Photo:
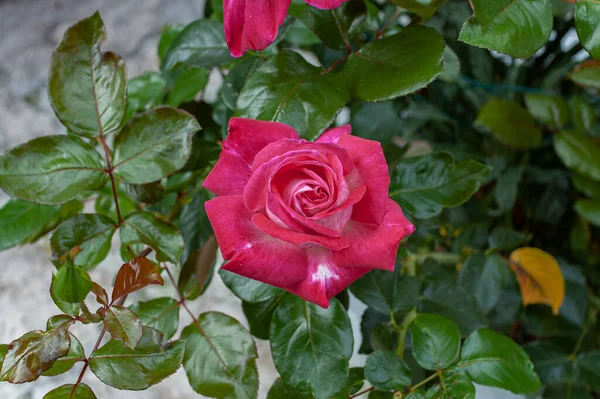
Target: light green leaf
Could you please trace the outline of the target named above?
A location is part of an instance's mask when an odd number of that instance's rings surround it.
[[[403,390],[411,385],[411,371],[405,362],[393,352],[389,351],[375,351],[367,357],[364,369],[365,377],[376,389],[387,390]]]
[[[459,77],[461,72],[461,64],[460,60],[458,56],[452,49],[452,48],[446,45],[443,55],[443,72],[439,75],[439,79],[445,82],[452,82],[456,81]]]
[[[191,154],[192,146],[192,137],[200,128],[195,118],[186,112],[169,107],[162,107],[153,109],[144,113],[134,116],[130,121],[116,137],[114,145],[113,167],[114,175],[129,183],[138,184],[149,183],[158,180],[171,174],[182,168]]]
[[[575,24],[579,39],[584,48],[588,51],[593,58],[600,60],[600,2],[597,0],[577,0],[577,3],[575,7]]]
[[[161,104],[166,91],[167,83],[160,73],[152,71],[152,72],[149,71],[130,79],[127,88],[127,106],[130,112],[140,111],[144,111],[154,106]]]
[[[127,346],[133,350],[135,348],[142,338],[142,324],[136,314],[126,307],[118,306],[112,306],[106,310],[104,318],[104,326],[111,335],[114,340],[122,341]]]
[[[451,320],[443,316],[431,314],[419,314],[410,325],[410,329],[412,337],[412,352],[415,359],[420,366],[428,370],[437,370],[447,368],[457,360],[460,349],[460,332],[457,325]]]
[[[179,302],[171,298],[156,298],[146,302],[139,302],[131,306],[131,310],[136,314],[144,325],[155,328],[163,333],[166,339],[170,339],[176,333],[179,323]]]
[[[588,60],[579,65],[569,76],[572,81],[581,86],[596,89],[600,89],[600,61]]]
[[[83,301],[92,288],[92,282],[87,272],[83,269],[74,265],[71,261],[66,261],[58,270],[54,280],[53,288],[56,295],[62,301],[70,303],[78,303]]]
[[[0,188],[10,195],[31,201],[46,204],[57,204],[65,202],[73,198],[82,191],[99,189],[106,183],[108,176],[105,172],[100,154],[90,145],[76,136],[60,135],[56,136],[45,136],[34,139],[10,150],[0,157]]]
[[[293,295],[286,295],[281,301],[275,312],[271,323],[270,340],[272,354],[275,365],[283,380],[292,387],[302,391],[311,391],[317,399],[328,399],[343,388],[349,373],[349,360],[352,354],[353,344],[352,328],[346,311],[337,299],[332,299],[329,309],[323,309],[312,303],[307,302]]]
[[[59,387],[51,391],[44,395],[43,399],[96,399],[95,395],[89,386],[84,383],[78,383],[77,388],[72,384],[66,384]],[[75,391],[72,390],[75,388]]]
[[[162,66],[164,57],[169,49],[173,41],[186,26],[187,25],[181,24],[166,24],[162,27],[157,49],[157,54],[161,62],[161,68]]]
[[[169,93],[167,99],[167,104],[171,106],[176,107],[185,102],[193,101],[199,92],[204,89],[209,79],[209,74],[207,70],[202,68],[191,67],[181,72],[177,77],[170,92]]]
[[[552,7],[549,0],[474,0],[471,2],[473,9],[473,16],[463,26],[458,39],[472,45],[489,49],[518,58],[529,58],[548,41],[553,25]]]
[[[344,72],[351,85],[352,98],[369,101],[382,101],[412,93],[426,86],[432,81],[443,71],[442,63],[445,46],[443,39],[434,29],[418,25],[405,29],[397,34],[374,41],[365,45],[357,52],[352,53],[345,66]],[[419,65],[418,69],[413,67]]]
[[[574,210],[583,218],[592,224],[596,226],[600,226],[600,199],[580,199],[575,202],[574,206]]]
[[[53,301],[60,310],[66,314],[75,317],[79,316],[79,307],[78,303],[73,303],[67,302],[61,299],[57,293],[56,284],[56,276],[53,274],[50,289],[50,295]]]
[[[590,105],[582,98],[577,96],[572,96],[569,103],[571,109],[572,119],[576,131],[582,133],[588,132],[594,125],[596,121],[596,118],[594,108]]]
[[[600,199],[600,182],[599,182],[577,173],[573,173],[571,176],[571,180],[576,189],[582,193],[593,199]]]
[[[71,251],[76,250],[76,253],[73,259],[75,266],[80,266],[87,270],[91,269],[106,258],[111,246],[111,239],[117,227],[115,223],[109,218],[105,216],[94,214],[82,214],[73,217],[62,223],[54,232],[51,238],[50,243],[52,250],[52,257],[54,261],[69,259]]]
[[[568,104],[562,97],[556,96],[549,96],[529,93],[525,95],[525,101],[528,111],[539,121],[544,124],[553,128],[560,128],[566,125],[570,119],[570,109]]]
[[[479,329],[471,334],[464,343],[457,367],[468,375],[472,381],[478,384],[505,389],[517,394],[534,393],[540,388],[540,381],[533,369],[533,365],[526,353],[514,342],[509,338],[488,329]]]
[[[471,160],[455,163],[453,157],[448,153],[433,153],[422,156],[405,159],[398,163],[391,176],[390,197],[397,201],[405,211],[419,219],[427,219],[438,215],[444,207],[453,207],[458,206],[467,201],[479,188],[481,184],[489,175],[491,168],[478,162]]]
[[[126,88],[127,84],[124,61],[117,55],[111,52],[102,53],[100,46],[106,38],[106,32],[101,16],[97,13],[79,22],[68,29],[52,55],[48,86],[50,102],[59,119],[72,132],[88,137],[96,137],[118,129],[125,115],[126,107]]]
[[[447,0],[392,0],[392,2],[411,12],[420,16],[423,21],[428,21],[438,10]]]
[[[600,181],[600,148],[596,142],[590,137],[581,135],[568,131],[562,131],[554,136],[554,148],[558,156],[565,165],[571,170],[595,180]]]
[[[236,320],[224,314],[216,312],[209,312],[200,315],[195,323],[190,324],[182,331],[182,339],[186,340],[186,350],[183,365],[192,388],[199,394],[219,399],[256,399],[258,390],[258,373],[256,364],[257,352],[256,346],[249,332]]]
[[[537,146],[542,141],[542,134],[540,130],[536,125],[533,117],[524,109],[518,104],[514,102],[493,98],[480,109],[477,119],[474,124],[485,127],[491,131],[494,137],[504,144],[519,149],[526,149]]]
[[[135,390],[142,390],[160,382],[177,371],[181,364],[184,354],[185,343],[181,341],[166,342],[159,331],[149,327],[143,327],[142,339],[133,351],[123,343],[113,339],[92,354],[89,360],[89,366],[93,373],[104,383],[118,389]]]
[[[319,136],[333,121],[335,117],[349,99],[349,94],[346,82],[340,74],[325,73],[323,69],[310,64],[297,53],[289,51],[283,51],[269,59],[256,69],[248,78],[244,87],[238,96],[236,116],[285,123],[295,128],[303,138],[310,140]]]

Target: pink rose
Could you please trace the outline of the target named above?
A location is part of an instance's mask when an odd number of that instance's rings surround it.
[[[283,24],[292,0],[223,0],[224,14],[224,26],[226,42],[233,57],[240,57],[248,50],[262,50],[268,47],[277,37],[278,27]],[[309,4],[320,9],[332,9],[341,6],[346,0],[304,0]]]
[[[326,308],[329,300],[371,269],[393,270],[400,240],[415,231],[415,227],[405,218],[399,205],[388,197],[389,176],[388,169],[380,143],[352,136],[349,125],[327,130],[316,142],[303,141],[292,127],[279,123],[233,118],[229,124],[229,136],[224,140],[219,160],[204,182],[204,186],[216,194],[216,198],[206,202],[206,210],[226,262],[224,269],[286,290]]]

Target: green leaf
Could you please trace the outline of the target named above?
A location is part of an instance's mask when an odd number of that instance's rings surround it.
[[[428,370],[437,370],[447,368],[457,360],[460,349],[460,332],[456,324],[451,320],[443,316],[431,314],[419,314],[409,326],[412,337],[412,352],[415,359],[420,366]]]
[[[493,216],[498,216],[513,210],[515,204],[518,196],[519,189],[519,185],[522,179],[524,171],[524,168],[521,164],[520,166],[508,168],[497,178],[497,182],[494,191],[494,199],[498,205],[498,209],[489,210],[488,213]]]
[[[358,353],[365,354],[369,354],[375,350],[379,349],[386,350],[394,350],[395,339],[393,335],[393,331],[389,323],[390,319],[390,315],[374,311],[372,308],[367,308],[364,312],[361,321],[361,328],[362,342]]]
[[[60,310],[65,313],[76,318],[79,314],[79,303],[73,303],[67,302],[61,299],[57,293],[56,282],[56,276],[53,274],[50,289],[50,294],[53,301]]]
[[[46,330],[49,331],[53,330],[57,328],[66,323],[69,323],[74,321],[74,317],[64,314],[59,314],[61,315],[57,315],[50,317],[47,321],[46,326]]]
[[[200,19],[189,24],[174,38],[169,49],[162,60],[161,67],[164,70],[169,70],[181,64],[184,64],[201,68],[211,68],[226,64],[234,60],[230,53],[225,41],[223,25],[216,21],[205,19]]]
[[[600,199],[580,199],[574,202],[574,210],[583,218],[592,224],[596,226],[600,226]]]
[[[529,58],[548,41],[553,25],[552,7],[549,0],[500,0],[496,1],[482,0],[474,0],[471,2],[473,9],[473,16],[463,26],[459,36],[459,40],[472,45],[489,49],[518,58]]]
[[[459,327],[462,336],[466,335],[478,328],[485,326],[487,323],[480,310],[473,295],[463,287],[459,285],[455,285],[440,281],[432,284],[425,289],[419,313],[433,313],[445,316],[454,321]]]
[[[595,180],[600,180],[600,149],[597,143],[590,137],[581,135],[568,131],[562,131],[554,136],[554,148],[558,156],[565,165],[571,170]]]
[[[600,62],[596,61],[589,60],[581,64],[570,74],[569,73],[569,78],[578,85],[595,89],[600,89]]]
[[[59,135],[39,137],[12,149],[0,156],[0,188],[10,195],[31,201],[46,204],[57,204],[65,202],[73,198],[82,191],[99,189],[106,183],[108,176],[105,172],[100,154],[90,145],[76,136]]]
[[[46,394],[42,399],[96,399],[95,395],[89,386],[84,383],[78,383],[77,388],[72,384],[66,384],[54,389]],[[75,391],[72,390],[75,388]]]
[[[545,125],[554,128],[561,128],[569,122],[570,118],[570,109],[568,104],[562,97],[556,96],[548,96],[544,95],[527,93],[525,96],[525,101],[528,111],[539,121]]]
[[[121,244],[126,247],[138,243],[142,243],[149,246],[157,252],[160,261],[167,260],[175,264],[178,264],[184,249],[184,243],[180,232],[171,224],[157,218],[151,212],[137,212],[131,214],[125,219],[120,231]]]
[[[283,51],[269,59],[256,69],[248,78],[237,100],[237,109],[235,116],[286,123],[295,128],[304,139],[311,140],[317,137],[331,124],[338,113],[350,98],[345,79],[340,74],[325,73],[324,69],[310,65],[300,54],[289,51]]]
[[[157,54],[161,62],[161,68],[162,66],[164,57],[171,46],[173,41],[180,33],[184,29],[186,25],[182,24],[165,24],[162,28],[160,37],[157,48]]]
[[[48,84],[50,102],[57,116],[70,131],[88,137],[96,137],[118,129],[125,115],[126,107],[126,91],[127,81],[124,62],[121,57],[111,52],[102,53],[100,46],[106,38],[106,31],[100,15],[97,11],[91,16],[70,27],[65,33],[57,48],[52,55]]]
[[[459,79],[461,71],[461,64],[460,60],[458,56],[452,49],[452,48],[446,45],[443,55],[443,65],[444,69],[442,73],[439,75],[439,79],[445,82],[454,82]]]
[[[94,209],[96,213],[104,215],[112,219],[113,221],[118,220],[115,203],[112,191],[112,187],[110,185],[106,185],[103,189],[99,191],[94,205]],[[119,186],[117,188],[117,194],[121,216],[124,217],[139,209],[139,203],[127,196],[125,191]]]
[[[365,45],[357,52],[352,53],[348,60],[344,69],[344,73],[351,84],[352,97],[358,99],[369,101],[382,101],[409,94],[425,87],[443,71],[442,63],[445,44],[441,36],[432,28],[417,25],[405,29],[397,34],[374,41]],[[418,69],[413,67],[419,65]]]
[[[163,335],[159,331],[149,327],[143,327],[142,339],[133,351],[123,343],[113,339],[92,354],[89,360],[89,366],[93,373],[104,383],[118,389],[137,390],[146,389],[175,373],[181,364],[184,354],[185,342],[179,341],[165,342]]]
[[[209,79],[209,74],[206,69],[193,67],[184,70],[180,73],[175,81],[173,86],[167,97],[167,105],[176,107],[183,103],[193,101],[199,92],[204,89]]]
[[[548,385],[544,387],[543,399],[593,399],[588,389],[583,385],[574,384],[571,382],[566,383],[561,383]]]
[[[501,226],[493,229],[490,234],[488,241],[490,248],[501,250],[511,251],[521,246],[531,240],[532,235],[515,230],[509,227],[501,227]]]
[[[261,302],[283,294],[286,292],[279,288],[227,271],[223,269],[219,269],[219,273],[224,283],[236,296],[244,301],[254,303]]]
[[[385,102],[373,103],[362,103],[359,108],[352,112],[352,134],[372,140],[385,141],[400,133],[401,129],[400,127],[403,122],[397,105],[390,101]]]
[[[314,399],[313,395],[309,392],[299,391],[292,388],[285,384],[285,382],[280,378],[278,378],[271,387],[267,395],[267,399],[280,399],[284,398],[289,399]]]
[[[54,280],[54,286],[53,288],[56,295],[61,301],[72,303],[78,303],[84,301],[87,295],[92,290],[92,282],[87,272],[83,269],[74,265],[71,261],[66,261],[58,270]]]
[[[490,130],[496,139],[506,145],[520,149],[528,149],[536,146],[542,141],[542,134],[540,130],[536,125],[533,117],[523,108],[515,102],[493,98],[480,109],[475,125],[482,126]]]
[[[300,21],[322,41],[327,47],[334,49],[342,49],[346,45],[338,27],[339,22],[337,20],[333,10],[326,10],[307,6],[303,0],[292,0],[287,13]]]
[[[353,294],[370,308],[382,314],[388,315],[400,312],[405,312],[411,310],[419,302],[420,286],[418,278],[411,276],[405,276],[401,274],[401,267],[396,267],[394,272],[382,270],[373,270],[353,283],[350,288]]]
[[[412,13],[417,14],[424,21],[428,21],[438,10],[447,0],[393,0],[392,2],[398,5]]]
[[[588,132],[594,125],[596,121],[596,118],[594,108],[590,105],[583,99],[577,96],[572,96],[569,103],[571,111],[572,119],[576,131],[582,133]]]
[[[192,388],[199,394],[219,399],[256,399],[258,390],[258,373],[256,363],[258,355],[256,346],[249,332],[236,320],[224,314],[217,312],[209,312],[200,315],[195,323],[188,325],[182,332],[182,339],[186,340],[186,350],[183,365]]]
[[[596,0],[578,0],[575,9],[575,24],[579,39],[584,48],[588,51],[593,58],[600,59],[600,3]]]
[[[129,183],[138,184],[150,183],[172,174],[184,166],[191,153],[192,135],[198,131],[200,127],[196,120],[191,115],[184,111],[169,107],[162,107],[153,109],[144,113],[134,116],[130,121],[116,137],[114,145],[113,170],[115,175]]]
[[[138,111],[144,111],[154,106],[161,104],[166,91],[167,83],[160,73],[152,71],[148,71],[143,73],[143,74],[130,79],[127,88],[127,108],[133,112]]]
[[[440,383],[433,386],[425,394],[424,399],[452,399],[456,398],[465,399],[475,399],[475,387],[469,378],[463,374],[454,372],[449,372],[447,373],[442,373],[440,377]]]
[[[472,254],[464,263],[459,274],[459,284],[465,287],[468,291],[474,295],[481,311],[485,314],[489,313],[496,305],[500,299],[504,283],[509,277],[509,265],[505,258],[498,255],[491,255],[487,257],[482,254]]]
[[[49,206],[41,205],[17,199],[10,199],[0,210],[0,230],[2,233],[0,236],[0,251],[7,249],[14,246],[28,243],[35,240],[47,230],[47,226],[52,224],[59,212],[60,208],[56,206]]]
[[[223,84],[220,95],[224,103],[230,110],[235,111],[236,107],[236,104],[239,94],[242,90],[248,77],[261,63],[256,57],[250,57],[246,56],[238,63],[234,67],[229,70],[228,74],[224,77]]]
[[[541,382],[546,385],[555,383],[566,382],[571,378],[572,370],[572,365],[567,354],[558,346],[550,342],[536,341],[522,346],[529,356],[535,367],[536,372],[540,378]]]
[[[285,382],[292,387],[304,391],[310,390],[317,399],[328,399],[343,388],[349,372],[349,360],[352,354],[353,346],[353,338],[351,325],[347,313],[338,300],[332,299],[330,307],[326,310],[292,295],[286,295],[281,301],[273,316],[270,333],[270,341],[273,360],[276,368]]]
[[[444,207],[453,207],[461,205],[469,199],[474,193],[478,191],[481,184],[487,177],[492,169],[488,166],[472,160],[455,163],[453,157],[448,153],[439,152],[405,159],[398,163],[391,176],[390,197],[397,201],[405,211],[419,219],[427,219],[438,215]]]
[[[457,367],[467,374],[473,382],[482,385],[491,386],[505,389],[517,394],[534,393],[540,388],[540,381],[533,369],[533,365],[526,353],[512,340],[502,335],[487,329],[480,329],[472,333],[465,341]]]
[[[164,199],[167,195],[166,191],[160,181],[156,181],[156,182],[138,185],[134,184],[124,184],[127,195],[138,202],[142,202],[146,204],[155,204],[159,202]]]
[[[112,306],[106,310],[104,317],[104,326],[111,335],[114,340],[122,341],[127,346],[133,350],[135,348],[142,338],[142,324],[136,314],[126,307],[118,306]]]
[[[8,345],[4,344],[0,344],[0,369],[2,368],[2,364],[5,356],[8,350]]]
[[[185,243],[185,248],[183,258],[188,259],[191,252],[202,249],[210,236],[214,234],[213,230],[205,210],[205,202],[213,197],[208,190],[202,188],[193,192],[191,201],[183,206],[179,220],[179,224]]]
[[[0,371],[0,381],[7,381],[14,384],[18,384],[36,380],[45,371],[51,369],[56,360],[68,354],[70,347],[70,336],[68,330],[68,323],[63,326],[48,332],[36,331],[28,332],[8,345],[8,349],[4,357]]]
[[[68,371],[78,362],[85,360],[85,355],[83,347],[78,339],[72,334],[70,334],[70,348],[66,356],[57,359],[49,370],[47,370],[41,375],[46,376],[56,376],[64,373]]]
[[[269,340],[269,334],[270,326],[273,314],[280,301],[283,296],[278,296],[259,302],[254,303],[243,301],[242,304],[242,308],[249,325],[251,334],[260,339]]]
[[[600,390],[600,351],[596,350],[591,352],[583,353],[577,356],[575,363],[575,379],[579,382],[586,384],[594,390]]]
[[[403,390],[411,384],[411,374],[410,370],[404,361],[393,352],[389,351],[376,351],[369,355],[366,360],[364,369],[365,377],[376,389],[387,390]]]
[[[115,222],[105,216],[94,214],[80,214],[69,219],[61,224],[54,232],[51,238],[50,243],[52,250],[52,260],[57,261],[70,258],[72,251],[76,252],[73,258],[74,265],[83,267],[84,269],[89,270],[105,259],[111,247],[111,240],[116,228]]]
[[[191,252],[181,270],[177,285],[180,294],[187,299],[193,300],[200,296],[207,288],[213,276],[217,261],[217,257],[218,245],[215,237],[211,236],[206,242],[202,249]]]
[[[365,383],[364,369],[355,367],[349,370],[349,375],[344,388],[333,397],[333,399],[346,399],[351,396],[357,393],[361,390]]]
[[[171,298],[157,298],[146,302],[138,302],[130,307],[132,311],[136,314],[144,325],[152,327],[162,332],[166,339],[171,339],[177,330],[179,323],[179,303],[175,300]]]

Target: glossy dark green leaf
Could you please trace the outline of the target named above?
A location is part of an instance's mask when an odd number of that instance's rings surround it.
[[[258,390],[258,373],[256,363],[258,355],[256,346],[249,332],[236,320],[224,314],[217,312],[209,312],[200,315],[195,323],[188,325],[182,332],[182,339],[186,340],[186,347],[183,365],[192,388],[199,394],[219,399],[256,399]]]
[[[579,39],[584,48],[588,51],[593,58],[600,60],[600,3],[596,0],[578,0],[575,9],[575,24]]]
[[[417,218],[422,219],[432,218],[440,213],[444,207],[454,207],[462,204],[468,200],[479,188],[491,171],[490,167],[472,160],[455,163],[453,157],[448,153],[439,152],[405,159],[398,163],[391,176],[390,197],[397,201],[405,211]]]
[[[185,27],[187,25],[181,24],[166,24],[162,27],[157,49],[157,54],[161,62],[162,67],[163,59],[170,47],[173,41]]]
[[[62,315],[56,315],[51,317],[47,320],[46,327],[46,331],[50,331],[55,329],[61,326],[66,323],[70,323],[74,321],[74,317],[64,314],[60,314]]]
[[[373,270],[353,283],[350,288],[353,294],[372,309],[382,314],[389,315],[398,312],[404,312],[410,310],[418,303],[420,290],[420,284],[418,278],[410,276],[403,276],[401,273],[401,267],[396,267],[394,272],[379,270]]]
[[[570,109],[568,104],[562,97],[556,96],[549,96],[529,93],[525,95],[525,101],[527,108],[531,115],[543,124],[552,128],[562,128],[570,121]]]
[[[10,150],[0,157],[0,188],[10,195],[35,202],[47,204],[56,204],[65,202],[73,198],[82,191],[99,189],[106,183],[108,176],[104,171],[103,161],[99,153],[90,145],[76,136],[59,135],[57,136],[45,136],[34,139]]]
[[[575,202],[574,206],[574,210],[583,218],[592,224],[596,226],[600,226],[600,199],[580,199]]]
[[[186,69],[179,74],[173,85],[167,97],[167,104],[171,106],[176,107],[185,102],[193,101],[198,93],[205,88],[209,78],[209,74],[207,70],[202,68],[193,67]]]
[[[162,200],[167,194],[163,186],[160,181],[150,183],[138,185],[139,184],[124,184],[127,195],[133,199],[139,202],[146,204],[154,204]]]
[[[447,282],[439,281],[428,286],[423,293],[423,299],[418,313],[433,313],[445,316],[449,318],[457,324],[463,337],[467,335],[476,329],[485,326],[487,323],[472,293],[466,290],[464,287]]]
[[[78,303],[83,301],[92,288],[92,282],[87,272],[83,269],[74,265],[71,261],[67,261],[59,268],[54,280],[53,285],[54,292],[58,299],[65,302],[74,303]]]
[[[269,334],[270,326],[273,314],[280,301],[282,296],[275,296],[275,297],[259,302],[254,303],[243,301],[242,304],[242,309],[249,325],[251,334],[260,339],[269,340]]]
[[[221,98],[225,104],[230,110],[235,111],[236,107],[237,99],[248,77],[261,63],[256,57],[245,57],[233,67],[229,70],[228,74],[224,77],[223,84],[220,94]]]
[[[583,133],[588,131],[595,125],[596,119],[594,108],[583,99],[577,96],[572,96],[569,103],[571,111],[572,121],[574,125],[577,132]]]
[[[72,258],[75,266],[80,266],[88,270],[91,269],[106,258],[111,246],[111,240],[116,228],[115,222],[105,216],[94,214],[81,214],[69,219],[61,224],[54,232],[51,238],[50,243],[52,250],[52,257],[55,261],[59,261],[63,259],[70,259],[72,250],[77,253]]]
[[[96,399],[95,395],[89,386],[84,383],[79,383],[76,388],[71,384],[66,384],[59,387],[51,391],[44,395],[43,399]]]
[[[469,377],[463,374],[455,372],[449,372],[447,373],[443,373],[440,377],[440,383],[433,386],[424,395],[423,399],[475,399],[475,387],[469,378]]]
[[[173,299],[164,297],[166,298],[158,298],[145,302],[138,302],[130,307],[133,312],[138,316],[142,323],[144,325],[152,327],[162,332],[166,339],[171,339],[177,330],[179,323],[179,302]]]
[[[532,235],[515,230],[509,227],[497,227],[492,230],[488,239],[488,243],[490,248],[501,250],[511,251],[527,243],[532,237]]]
[[[365,364],[364,371],[366,379],[377,389],[386,390],[402,390],[411,385],[411,374],[410,370],[404,361],[393,352],[389,351],[375,351],[367,357]]]
[[[66,356],[58,358],[54,363],[50,369],[41,374],[44,376],[54,376],[62,374],[68,371],[78,362],[85,360],[85,355],[83,347],[78,339],[72,334],[70,334],[70,348]]]
[[[261,302],[266,300],[283,294],[285,292],[282,289],[230,272],[220,268],[219,274],[225,284],[236,296],[244,301],[254,303]]]
[[[127,92],[127,105],[129,112],[144,111],[154,106],[162,104],[163,98],[165,94],[167,86],[167,83],[164,78],[160,73],[152,71],[153,72],[148,71],[138,76],[131,78],[128,83]]]
[[[589,60],[579,65],[569,76],[572,81],[581,86],[588,88],[596,89],[600,89],[600,63],[596,61]]]
[[[192,251],[183,266],[178,281],[178,289],[181,295],[190,300],[197,298],[206,290],[212,279],[217,261],[218,244],[215,236],[210,236],[206,241],[204,246],[199,250]]]
[[[460,349],[460,332],[456,324],[451,320],[443,316],[431,314],[419,314],[410,325],[410,329],[412,337],[412,352],[415,359],[419,365],[428,370],[435,370],[444,369],[448,367],[457,360]]]
[[[131,349],[135,349],[135,348],[142,338],[142,324],[136,314],[126,307],[118,306],[112,306],[107,309],[104,315],[104,326],[114,339],[122,342]]]
[[[30,202],[17,199],[10,199],[0,210],[0,230],[2,233],[0,236],[0,251],[18,245],[29,243],[36,239],[47,230],[47,226],[52,223],[58,214],[60,209],[58,206],[53,206],[41,205]]]
[[[333,11],[321,9],[314,7],[307,6],[305,2],[301,0],[292,0],[288,13],[300,21],[321,40],[327,46],[333,49],[340,49],[344,48],[344,39],[340,33],[339,24],[339,20],[337,21]]]
[[[187,112],[168,107],[162,107],[134,116],[116,137],[114,147],[113,166],[114,174],[129,183],[138,184],[150,183],[172,174],[184,166],[191,153],[192,135],[201,128],[195,119]]]
[[[536,341],[522,347],[526,351],[534,365],[535,370],[543,384],[550,384],[564,382],[568,381],[571,377],[572,371],[572,364],[567,354],[558,346],[551,342]]]
[[[382,101],[412,93],[426,86],[438,76],[443,70],[442,66],[443,54],[445,46],[443,39],[434,29],[418,25],[405,29],[397,34],[377,40],[365,45],[357,52],[352,53],[348,60],[344,69],[344,73],[350,81],[352,97],[368,101]],[[413,68],[414,65],[419,65],[419,68]]]
[[[223,25],[216,21],[205,19],[200,19],[186,26],[173,40],[169,48],[162,61],[161,66],[162,70],[169,70],[183,63],[184,64],[201,68],[210,68],[222,65],[227,63],[233,61],[225,41]]]
[[[578,382],[583,383],[595,390],[600,390],[600,351],[596,350],[591,352],[583,353],[577,356],[575,363],[575,378]]]
[[[468,291],[474,295],[481,311],[485,314],[489,313],[496,305],[500,299],[504,283],[508,280],[510,271],[509,265],[506,259],[498,255],[491,255],[487,257],[482,254],[473,254],[464,262],[459,275],[459,284],[465,287]]]
[[[384,141],[401,132],[401,125],[403,122],[398,107],[393,102],[387,101],[388,102],[370,103],[364,103],[358,109],[352,113],[352,117],[351,121],[352,127],[352,134],[372,140]]]
[[[314,399],[313,395],[309,392],[295,390],[287,385],[285,383],[281,378],[278,378],[271,387],[267,395],[267,399],[279,399],[283,398],[290,399]]]
[[[248,78],[237,100],[236,116],[286,123],[295,128],[303,138],[310,140],[315,138],[331,124],[337,114],[344,106],[349,99],[349,94],[346,83],[343,77],[337,74],[325,73],[323,69],[309,64],[300,54],[289,51],[283,51],[268,60],[256,69]]]
[[[393,336],[393,332],[389,323],[390,319],[390,315],[381,313],[373,310],[372,308],[367,308],[363,313],[360,326],[361,328],[362,342],[358,352],[364,354],[368,354],[378,349],[386,350],[390,350],[394,349],[395,339]]]
[[[68,29],[52,56],[48,84],[50,102],[57,116],[70,131],[88,137],[95,137],[118,129],[125,115],[126,107],[126,91],[127,81],[124,62],[121,57],[111,52],[102,53],[100,46],[106,38],[106,32],[101,16],[97,13],[79,22]]]
[[[208,190],[202,188],[193,192],[191,202],[185,204],[181,212],[179,220],[179,224],[185,243],[185,248],[183,258],[187,260],[191,252],[202,249],[209,238],[214,234],[209,220],[206,214],[204,203],[212,197]],[[203,152],[202,156],[207,155]]]
[[[8,349],[4,357],[0,371],[0,381],[7,381],[15,384],[28,382],[36,380],[45,371],[50,369],[57,359],[67,355],[70,347],[70,337],[67,324],[54,330],[48,332],[36,331],[28,332],[8,345]]]
[[[286,295],[281,301],[276,310],[271,323],[270,341],[273,360],[278,371],[285,382],[292,387],[304,391],[310,390],[317,399],[328,399],[343,388],[349,372],[349,360],[352,354],[353,344],[352,328],[347,313],[337,299],[332,299],[329,309],[324,309],[292,295]]]
[[[120,236],[123,247],[138,243],[142,243],[149,246],[157,252],[159,259],[167,260],[177,265],[182,255],[184,244],[183,239],[180,232],[171,224],[157,218],[151,212],[136,212],[128,216],[125,220],[120,230]]]
[[[489,49],[518,58],[529,58],[546,43],[551,33],[553,25],[552,7],[549,0],[502,0],[498,1],[478,0],[471,1],[474,15],[464,24],[460,33],[459,40],[472,45]]]
[[[50,289],[50,295],[53,301],[60,310],[65,313],[76,318],[79,314],[80,307],[78,303],[73,303],[67,302],[61,299],[61,297],[57,294],[56,287],[56,276],[53,274]]]
[[[359,392],[365,384],[364,368],[353,367],[349,370],[349,374],[344,388],[333,397],[333,399],[346,399],[351,396]]]
[[[515,102],[493,98],[479,110],[475,124],[490,130],[494,137],[501,142],[506,145],[520,149],[526,149],[537,146],[542,141],[542,133],[535,123],[533,116],[526,110]],[[520,126],[516,130],[515,126]]]
[[[459,362],[457,367],[468,375],[473,382],[483,385],[496,387],[508,390],[514,393],[535,393],[540,387],[540,381],[533,369],[533,365],[525,351],[509,338],[488,329],[479,329],[471,334],[464,343]]]
[[[133,351],[120,341],[111,340],[92,354],[89,360],[89,366],[92,372],[104,383],[118,389],[137,390],[143,390],[161,381],[174,373],[180,366],[184,355],[185,343],[181,341],[165,342],[163,335],[159,331],[149,327],[144,327],[142,339]]]
[[[592,138],[569,131],[562,131],[554,136],[554,148],[558,156],[565,165],[571,170],[595,180],[600,180],[600,146]]]

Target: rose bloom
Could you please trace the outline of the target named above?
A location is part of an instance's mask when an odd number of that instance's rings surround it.
[[[388,197],[389,177],[388,168],[380,143],[351,136],[350,125],[329,129],[315,143],[301,139],[292,127],[280,123],[234,118],[229,122],[229,134],[224,141],[219,160],[202,185],[218,196],[206,202],[205,207],[226,263],[223,269],[282,288],[324,308],[329,307],[329,300],[371,269],[393,270],[400,240],[414,232],[415,228],[404,216],[399,205]]]
[[[233,57],[240,57],[248,50],[262,50],[268,47],[277,37],[278,27],[284,23],[291,0],[223,0],[225,39]],[[340,6],[348,0],[304,0],[309,4],[320,9],[332,9]]]

